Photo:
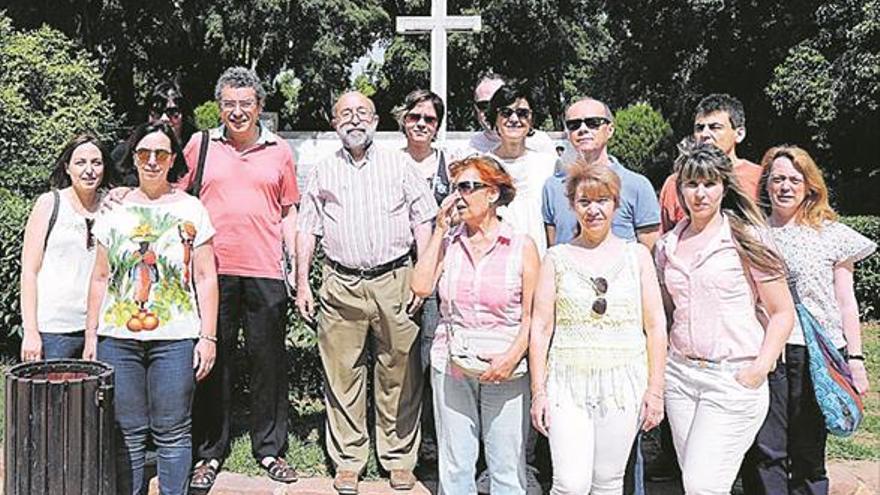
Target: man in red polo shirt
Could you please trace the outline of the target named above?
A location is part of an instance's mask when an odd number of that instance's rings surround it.
[[[193,489],[206,490],[212,486],[222,461],[229,451],[230,413],[235,375],[231,360],[238,338],[239,328],[244,328],[250,371],[250,433],[253,455],[272,480],[287,482],[296,481],[296,471],[283,460],[287,446],[287,398],[288,386],[284,335],[286,325],[287,291],[281,265],[283,240],[290,246],[295,246],[296,205],[299,197],[291,149],[284,140],[259,124],[259,117],[266,94],[254,71],[234,66],[220,76],[214,92],[221,110],[221,126],[209,132],[207,152],[200,188],[196,192],[207,209],[216,231],[214,241],[220,288],[217,358],[214,372],[198,386],[193,409],[193,443],[195,463],[191,484]],[[179,186],[188,188],[196,181],[196,171],[203,135],[199,132],[191,138],[184,151],[190,171]]]
[[[736,153],[736,146],[745,139],[746,133],[744,107],[738,99],[726,94],[711,94],[700,100],[695,112],[693,138],[702,142],[710,142],[727,154],[734,166],[734,172],[740,186],[753,200],[757,201],[759,184],[762,169],[759,165],[738,157]],[[661,232],[669,232],[686,214],[678,201],[676,189],[676,174],[672,173],[664,182],[659,197],[661,212]]]

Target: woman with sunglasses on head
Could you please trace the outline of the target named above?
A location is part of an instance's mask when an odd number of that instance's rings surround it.
[[[866,394],[869,386],[864,360],[858,308],[853,286],[854,264],[870,255],[877,247],[874,242],[839,221],[828,201],[828,191],[820,169],[807,152],[799,147],[785,145],[769,149],[763,157],[760,193],[763,205],[768,205],[770,230],[774,241],[788,268],[789,281],[800,301],[820,324],[833,343],[848,360],[855,386],[860,394]],[[825,447],[827,435],[824,418],[816,400],[802,328],[797,320],[794,329],[785,346],[781,388],[770,395],[770,412],[743,469],[743,489],[749,494],[828,494],[829,486],[825,466]]]
[[[782,259],[773,249],[764,217],[735,179],[731,160],[719,148],[707,143],[685,143],[676,162],[678,196],[687,216],[657,242],[655,253],[659,277],[668,317],[671,321],[666,376],[665,405],[681,470],[685,492],[689,494],[729,494],[742,460],[767,415],[769,398],[767,376],[775,366],[794,323],[794,306],[787,286]]]
[[[94,219],[99,207],[102,189],[106,189],[113,181],[111,159],[105,147],[91,134],[81,134],[67,143],[60,153],[50,177],[52,191],[41,195],[37,200],[26,224],[21,259],[21,305],[24,330],[21,349],[21,360],[28,361],[47,359],[78,358],[82,355],[86,317],[86,301],[89,281],[95,257],[94,239],[92,233]]]
[[[498,217],[497,208],[511,203],[517,193],[510,175],[490,156],[478,156],[455,162],[449,166],[453,192],[442,202],[433,234],[413,273],[412,290],[418,297],[427,297],[438,287],[441,321],[436,331],[431,352],[431,376],[439,453],[439,494],[476,494],[475,474],[481,438],[484,445],[493,494],[526,494],[525,431],[528,424],[529,389],[526,359],[532,296],[539,266],[538,253],[532,240]],[[479,354],[470,356],[456,345],[464,333],[475,342],[489,342]],[[457,214],[462,223],[451,227],[452,214]]]
[[[445,112],[444,103],[438,95],[428,90],[417,89],[407,95],[402,106],[395,111],[398,123],[407,140],[403,152],[410,157],[412,164],[429,185],[439,205],[449,193],[449,182],[445,151],[432,146]],[[439,300],[435,291],[425,299],[416,318],[420,325],[420,351],[423,373],[427,372],[430,364],[430,352],[435,330],[439,321]],[[431,402],[430,376],[427,374],[424,389],[424,406],[422,410],[422,435],[419,457],[421,461],[436,462],[436,436],[433,430],[433,416]]]
[[[212,245],[214,231],[206,210],[198,200],[170,185],[187,171],[176,135],[168,123],[138,125],[128,141],[130,152],[123,161],[138,171],[138,186],[114,209],[101,213],[96,222],[94,232],[98,243],[89,292],[84,359],[99,359],[115,368],[115,417],[121,436],[117,460],[119,493],[146,494],[147,482],[143,474],[147,438],[151,437],[157,449],[159,486],[162,494],[186,494],[192,457],[191,410],[195,382],[206,377],[211,370],[215,357],[218,288]]]
[[[171,80],[161,82],[154,87],[148,98],[147,105],[147,123],[165,122],[170,125],[179,143],[187,143],[192,135],[197,131],[192,106],[184,95],[177,81]],[[113,164],[117,169],[122,185],[132,187],[137,186],[138,180],[137,170],[133,168],[122,168],[121,165],[128,151],[124,142],[116,146],[112,152]]]
[[[553,494],[623,494],[624,474],[631,447],[639,428],[650,430],[663,420],[664,369],[666,358],[666,321],[652,257],[645,245],[625,241],[611,233],[612,218],[620,202],[620,178],[609,168],[579,160],[571,166],[566,184],[566,194],[578,221],[576,236],[570,243],[552,246],[544,258],[536,291],[530,341],[529,363],[532,396],[531,415],[534,427],[549,438],[553,467]]]
[[[557,160],[555,154],[530,150],[526,146],[526,138],[534,132],[534,120],[535,116],[528,93],[522,88],[510,84],[506,84],[498,89],[491,98],[488,110],[488,119],[500,137],[500,145],[491,153],[512,177],[517,191],[516,199],[499,214],[518,231],[526,233],[533,239],[541,256],[546,252],[547,242],[542,212],[542,191],[546,180],[553,175]]]

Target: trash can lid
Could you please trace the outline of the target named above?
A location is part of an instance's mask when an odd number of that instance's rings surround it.
[[[76,359],[57,359],[22,363],[9,368],[6,373],[7,377],[12,377],[17,379],[44,380],[52,382],[73,382],[91,378],[109,379],[113,373],[113,367],[101,362]]]

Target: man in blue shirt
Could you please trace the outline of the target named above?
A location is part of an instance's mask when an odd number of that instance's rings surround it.
[[[660,212],[656,194],[649,180],[644,176],[627,169],[614,157],[607,153],[607,144],[614,132],[613,117],[607,105],[600,101],[590,98],[583,98],[570,105],[565,114],[565,126],[569,140],[580,159],[585,163],[605,165],[617,174],[621,181],[620,204],[612,221],[612,232],[622,239],[640,242],[651,250],[659,235]],[[549,245],[567,243],[576,236],[578,223],[565,194],[565,180],[568,163],[544,184],[542,210]]]

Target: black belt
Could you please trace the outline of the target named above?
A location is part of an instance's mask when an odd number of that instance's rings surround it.
[[[326,257],[326,261],[331,268],[340,273],[346,275],[350,275],[368,279],[375,278],[395,269],[403,267],[409,264],[410,254],[408,253],[399,258],[375,267],[362,269],[348,267]]]

